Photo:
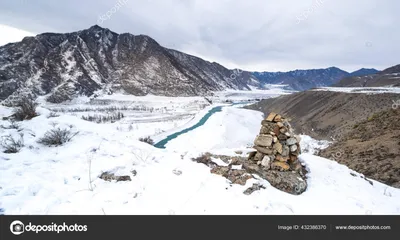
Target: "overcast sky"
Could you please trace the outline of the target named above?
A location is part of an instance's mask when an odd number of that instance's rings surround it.
[[[118,33],[147,34],[164,46],[198,56],[210,61],[216,61],[229,68],[237,67],[248,70],[267,71],[284,71],[298,69],[321,68],[336,66],[348,71],[352,71],[362,67],[373,67],[380,70],[400,63],[400,13],[400,1],[396,0],[118,0],[0,0],[0,44],[22,40],[23,36],[31,34],[35,35],[44,32],[69,32],[85,29],[96,24]]]

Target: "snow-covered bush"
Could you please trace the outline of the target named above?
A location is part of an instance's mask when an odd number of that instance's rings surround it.
[[[59,128],[55,128],[46,132],[44,136],[38,140],[38,143],[48,146],[58,146],[70,141],[72,138],[78,134],[78,132],[72,132],[71,128],[69,129],[67,128],[63,129]]]
[[[28,120],[38,116],[38,113],[36,112],[36,108],[38,105],[38,104],[34,99],[27,97],[22,97],[17,103],[17,107],[15,110],[13,115],[15,120],[19,121]]]
[[[24,146],[23,134],[21,132],[18,139],[16,139],[10,135],[4,136],[2,138],[0,144],[5,150],[2,152],[7,153],[16,153],[20,151]]]

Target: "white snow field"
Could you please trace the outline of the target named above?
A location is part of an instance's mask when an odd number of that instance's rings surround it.
[[[59,112],[59,117],[47,118],[50,112],[47,108],[70,108],[105,107],[104,105],[88,105],[85,98],[65,106],[41,105],[38,109],[40,116],[27,121],[20,122],[20,130],[7,128],[8,122],[0,119],[0,134],[3,138],[9,134],[16,137],[22,132],[25,146],[18,153],[12,154],[0,153],[0,214],[12,215],[17,214],[122,214],[177,214],[316,214],[355,214],[359,215],[382,214],[400,214],[400,189],[393,188],[372,180],[373,185],[348,168],[333,161],[312,155],[316,148],[326,147],[327,142],[319,142],[303,135],[301,161],[309,169],[308,180],[309,187],[302,195],[296,196],[277,190],[264,180],[248,180],[246,186],[231,184],[224,177],[212,174],[207,166],[192,161],[191,157],[196,157],[207,151],[218,154],[235,155],[235,151],[240,150],[245,155],[259,130],[261,121],[263,117],[261,112],[243,109],[236,106],[225,106],[222,111],[213,114],[205,124],[168,142],[165,149],[159,149],[145,143],[138,141],[138,137],[149,136],[161,140],[163,136],[195,124],[213,106],[224,105],[222,101],[208,105],[200,98],[133,97],[131,96],[116,95],[99,98],[111,100],[117,107],[129,103],[142,104],[146,107],[167,108],[167,112],[126,110],[128,116],[114,123],[98,123],[86,121],[74,112]],[[48,130],[55,126],[68,128],[79,132],[70,142],[58,147],[47,147],[36,142]],[[102,173],[107,171],[130,176],[133,181],[108,182],[98,178]],[[249,195],[244,195],[243,191],[258,181],[266,187]],[[162,120],[169,113],[191,114],[191,117]],[[141,114],[160,120],[147,122],[135,122]],[[0,118],[10,115],[11,109],[0,106]]]
[[[355,93],[373,94],[388,93],[400,93],[400,87],[395,87],[389,86],[387,87],[323,87],[315,89],[312,89],[312,91],[331,91],[336,92]]]

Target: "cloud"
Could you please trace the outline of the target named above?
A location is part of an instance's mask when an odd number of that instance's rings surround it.
[[[4,45],[8,43],[18,42],[22,40],[24,37],[29,36],[33,36],[34,34],[29,32],[18,29],[4,25],[1,25],[0,23],[0,36],[1,34],[0,42],[0,46]]]
[[[226,0],[90,0],[83,1],[79,0],[60,1],[44,0],[29,1],[25,0],[7,0],[0,3],[0,23],[30,32],[38,33],[45,32],[69,32],[84,29],[98,23],[100,16],[111,15],[99,25],[119,33],[126,32],[149,35],[162,45],[202,57],[208,60],[218,62],[228,67],[238,67],[251,70],[262,70],[273,71],[337,66],[349,71],[364,67],[373,67],[381,69],[397,64],[400,51],[400,32],[396,30],[400,17],[396,11],[400,8],[400,2],[395,0],[334,0],[307,0],[302,1],[288,0],[250,0],[246,1]]]

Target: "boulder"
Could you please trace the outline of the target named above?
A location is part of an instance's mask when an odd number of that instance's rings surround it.
[[[273,137],[270,135],[261,135],[261,134],[257,136],[254,142],[255,145],[264,147],[268,147],[272,145]]]
[[[297,143],[297,142],[296,138],[292,137],[288,139],[286,140],[288,141],[286,141],[288,145],[293,145]]]
[[[261,160],[261,165],[266,168],[269,169],[270,169],[271,165],[271,161],[270,157],[266,156],[265,155],[262,161]]]
[[[273,150],[272,149],[258,146],[253,147],[259,152],[264,153],[266,155],[268,155],[273,154]]]
[[[271,112],[265,120],[271,122],[272,122],[277,115],[276,113],[272,112]]]
[[[297,149],[298,148],[297,145],[293,145],[291,146],[290,147],[290,152],[295,152]]]
[[[282,153],[283,147],[281,143],[280,142],[276,142],[273,146],[273,147],[280,155]]]

